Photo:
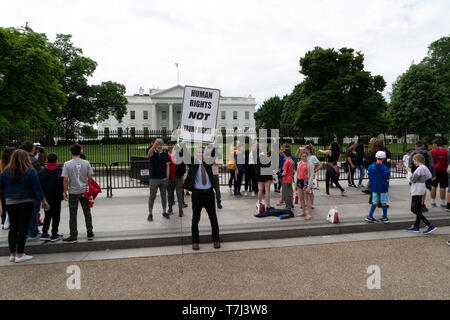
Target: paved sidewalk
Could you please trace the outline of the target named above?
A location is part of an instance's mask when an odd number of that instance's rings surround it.
[[[363,221],[369,210],[368,196],[357,189],[349,188],[346,196],[341,196],[339,190],[331,189],[332,198],[320,197],[325,185],[321,182],[321,190],[315,190],[315,207],[312,220],[308,221],[298,217],[281,220],[276,217],[254,218],[257,199],[251,196],[236,199],[228,192],[226,187],[221,187],[223,210],[216,209],[223,241],[254,240],[273,237],[278,238],[307,235],[317,235],[399,229],[409,226],[416,217],[409,211],[410,205],[409,186],[405,180],[392,180],[389,193],[390,201],[388,213],[391,223],[386,225],[380,223],[369,225]],[[79,244],[62,246],[61,242],[45,244],[38,240],[27,241],[27,247],[33,247],[34,252],[80,251],[85,250],[100,250],[108,248],[121,248],[112,242],[127,239],[129,243],[122,242],[122,248],[169,245],[189,242],[192,214],[190,197],[186,197],[185,202],[190,206],[184,209],[185,217],[179,218],[177,212],[177,205],[173,206],[175,213],[168,219],[163,218],[159,194],[154,209],[154,222],[147,222],[148,189],[126,189],[124,190],[115,190],[113,198],[106,198],[106,191],[98,197],[92,210],[94,230],[96,237],[94,241],[87,242],[84,218],[80,206],[78,214]],[[450,225],[450,212],[441,207],[433,208],[428,204],[429,211],[425,215],[432,220],[437,220],[440,225]],[[201,242],[210,240],[210,226],[207,214],[203,210],[200,224]],[[69,234],[69,215],[67,203],[63,201],[60,233],[66,236]],[[334,204],[338,207],[341,223],[336,225],[329,224],[325,219],[329,210]],[[0,254],[7,254],[7,230],[0,230]],[[273,207],[278,201],[281,194],[271,191],[271,200]],[[374,217],[381,217],[381,209],[377,209]],[[298,204],[293,211],[297,213],[301,211]],[[147,242],[136,243],[145,238]]]

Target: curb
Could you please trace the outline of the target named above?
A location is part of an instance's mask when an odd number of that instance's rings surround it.
[[[266,240],[273,239],[319,236],[368,232],[375,232],[395,230],[404,230],[412,225],[413,216],[409,215],[398,218],[386,224],[380,223],[366,223],[359,220],[352,221],[335,224],[326,224],[289,226],[267,227],[267,225],[252,226],[245,228],[239,227],[233,228],[229,226],[221,231],[221,242]],[[96,237],[94,241],[81,240],[76,244],[72,244],[64,243],[60,241],[56,243],[46,243],[38,240],[26,243],[26,248],[27,254],[40,254],[93,251],[150,247],[159,247],[191,244],[191,237],[190,232],[182,232],[178,231],[164,232],[157,234],[146,234],[142,232],[138,232],[130,235],[124,235],[119,232],[115,233],[111,233]],[[450,226],[450,215],[446,212],[437,214],[427,219],[437,227]],[[212,242],[209,226],[201,229],[200,242],[205,243]],[[0,255],[9,255],[9,249],[7,244],[3,244],[0,248]]]

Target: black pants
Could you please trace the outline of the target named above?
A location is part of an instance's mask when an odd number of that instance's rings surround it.
[[[258,184],[256,176],[256,170],[255,165],[249,165],[246,167],[245,174],[245,191],[253,192],[257,193],[258,191]]]
[[[5,197],[3,196],[1,196],[2,212],[1,220],[1,224],[4,224],[6,219],[6,215],[7,209],[6,211]]]
[[[212,232],[212,239],[214,243],[220,241],[219,232],[218,220],[217,219],[215,203],[215,195],[212,187],[211,189],[207,190],[203,190],[195,189],[192,193],[192,208],[193,212],[192,221],[192,239],[193,243],[199,243],[199,230],[198,225],[200,220],[201,214],[202,209],[205,208],[207,212],[211,224]]]
[[[27,202],[11,205],[7,205],[7,209],[9,217],[10,224],[10,228],[8,238],[10,253],[24,254],[25,245],[30,221],[34,207],[34,202]]]
[[[428,226],[430,226],[430,222],[423,216],[422,209],[422,196],[412,196],[411,205],[411,210],[416,216],[416,220],[414,226],[419,229],[420,223],[422,221]]]
[[[329,167],[326,172],[326,193],[329,194],[330,181],[336,185],[341,191],[345,191],[339,183],[339,174],[335,174],[334,169]],[[332,169],[333,171],[331,171]]]
[[[356,168],[353,169],[350,164],[346,164],[347,166],[347,171],[348,169],[347,176],[348,184],[349,186],[354,185],[355,185],[354,178],[355,173],[356,169]]]
[[[58,230],[60,221],[61,211],[61,201],[57,201],[55,202],[49,202],[50,208],[50,210],[46,211],[45,210],[45,215],[42,232],[43,234],[47,234],[50,226],[50,223],[52,223],[52,230],[51,232],[54,237],[58,234]]]
[[[234,184],[234,195],[240,194],[241,187],[242,183],[242,179],[244,174],[244,171],[239,171],[239,173],[236,177]]]

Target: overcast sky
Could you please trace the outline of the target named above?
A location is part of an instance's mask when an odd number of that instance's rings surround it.
[[[387,97],[393,81],[408,68],[412,61],[419,62],[427,53],[427,46],[432,42],[450,33],[450,0],[413,1],[381,0],[369,1],[357,0],[263,1],[226,0],[148,1],[75,0],[67,1],[0,0],[0,26],[5,27],[19,27],[28,21],[35,32],[45,33],[53,41],[57,33],[72,34],[75,45],[82,48],[85,55],[95,60],[99,65],[90,83],[98,83],[109,80],[125,84],[128,94],[136,94],[141,85],[147,93],[151,87],[168,88],[177,84],[177,70],[174,63],[179,63],[180,84],[201,86],[221,89],[222,96],[246,96],[250,94],[256,98],[259,105],[266,99],[276,94],[282,96],[291,92],[295,85],[302,80],[299,70],[299,58],[316,46],[327,48],[351,47],[364,54],[366,71],[383,76],[388,84],[384,93]]]

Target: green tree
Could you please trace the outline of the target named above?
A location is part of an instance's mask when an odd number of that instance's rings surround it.
[[[412,64],[408,70],[397,78],[393,85],[390,105],[389,103],[388,114],[392,121],[392,128],[400,130],[410,130],[425,132],[436,132],[450,129],[450,37],[444,37],[431,44],[428,48],[428,56],[423,59],[419,64]]]
[[[317,47],[313,50],[308,52],[300,60],[301,72],[305,77],[303,91],[305,98],[300,100],[299,109],[296,114],[295,127],[310,131],[319,130],[336,131],[353,131],[378,129],[386,123],[385,111],[387,105],[381,93],[385,89],[386,83],[381,75],[372,76],[369,72],[364,70],[364,55],[349,48],[344,48],[337,50]]]
[[[58,34],[54,43],[47,43],[51,51],[65,67],[66,72],[60,79],[64,92],[67,94],[67,103],[63,105],[60,112],[54,114],[54,120],[57,125],[64,128],[67,137],[76,132],[79,127],[83,124],[94,124],[105,120],[112,114],[119,122],[126,113],[126,107],[127,101],[124,96],[125,92],[125,86],[111,81],[103,82],[99,85],[88,85],[88,78],[92,76],[97,66],[95,61],[83,55],[82,49],[74,46],[71,40],[72,35],[62,34]]]
[[[281,129],[286,130],[295,130],[295,114],[298,112],[301,100],[305,98],[303,91],[304,84],[303,82],[295,86],[294,90],[284,100],[285,102],[282,110],[280,123]]]
[[[2,131],[8,131],[13,129],[23,131],[53,127],[53,115],[59,113],[62,105],[66,103],[66,98],[58,79],[64,75],[64,66],[51,53],[46,44],[45,36],[34,32],[27,26],[19,29],[11,28],[0,28],[0,127]]]
[[[255,124],[257,130],[262,129],[280,129],[280,121],[284,103],[283,99],[276,95],[276,96],[270,98],[264,101],[261,107],[254,113]]]

